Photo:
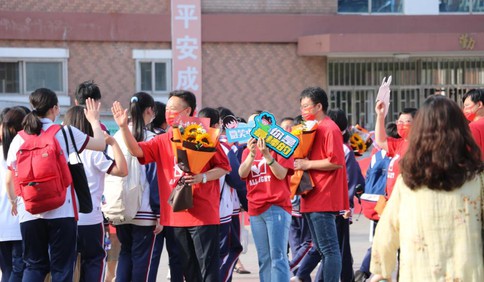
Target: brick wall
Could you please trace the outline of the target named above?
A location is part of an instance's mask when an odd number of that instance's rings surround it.
[[[136,13],[159,14],[166,14],[170,13],[170,6],[171,0],[138,0],[134,1],[128,0],[48,0],[44,1],[32,0],[6,0],[0,2],[0,10],[5,11],[57,12],[81,12],[104,13]],[[283,13],[334,14],[337,10],[337,0],[202,0],[202,13]]]
[[[307,14],[335,14],[337,11],[337,0],[202,0],[202,9],[203,13],[281,13],[300,14],[298,13]]]
[[[255,110],[266,110],[272,112],[278,120],[286,116],[294,116],[299,114],[299,95],[304,88],[310,86],[317,86],[326,87],[326,59],[322,57],[301,57],[296,55],[296,44],[224,44],[204,44],[202,61],[203,75],[203,106],[225,106],[231,109],[235,114],[246,118]]]
[[[203,106],[225,106],[233,110],[236,114],[246,118],[256,109],[267,110],[275,114],[278,121],[284,116],[294,116],[299,113],[298,98],[300,93],[305,87],[316,85],[326,87],[326,60],[322,57],[301,57],[296,55],[296,44],[207,44],[203,45],[202,69],[203,73]],[[68,92],[71,97],[77,85],[83,81],[93,79],[100,87],[103,97],[102,111],[109,112],[113,101],[120,100],[125,106],[129,96],[135,92],[135,62],[132,58],[132,49],[167,49],[171,46],[167,43],[143,43],[137,42],[127,43],[89,42],[0,41],[0,47],[33,47],[68,48],[70,56],[68,62]]]
[[[0,41],[0,46],[7,47],[67,48],[69,49],[68,72],[68,93],[72,98],[76,87],[80,82],[93,79],[99,86],[101,90],[103,98],[102,111],[109,112],[114,100],[119,100],[126,106],[130,96],[135,93],[135,62],[132,58],[132,49],[166,49],[170,47],[170,44],[142,43],[116,43],[94,42],[49,42],[31,41],[27,42],[23,41]]]
[[[0,2],[0,10],[5,11],[19,11],[42,12],[80,12],[103,13],[134,13],[157,14],[168,14],[170,10],[170,0],[138,0],[134,1],[130,0],[41,0],[5,0]]]

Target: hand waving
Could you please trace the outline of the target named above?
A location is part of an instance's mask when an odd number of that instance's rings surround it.
[[[380,101],[383,103],[383,107],[384,113],[383,111],[384,116],[386,116],[388,112],[390,100],[390,94],[391,90],[390,89],[390,85],[392,80],[392,76],[389,76],[388,79],[385,77],[383,78],[382,83],[380,87],[378,92],[376,101]],[[377,114],[379,114],[379,111],[375,108],[377,110]],[[377,105],[378,107],[378,102]]]
[[[92,98],[88,98],[87,100],[86,98],[86,106],[84,110],[85,115],[87,119],[91,124],[94,122],[98,122],[100,118],[100,112],[99,112],[101,104],[100,103],[96,103]]]
[[[128,118],[127,109],[125,109],[121,106],[120,102],[116,101],[115,101],[111,109],[113,116],[115,121],[119,127],[127,126],[128,124]]]

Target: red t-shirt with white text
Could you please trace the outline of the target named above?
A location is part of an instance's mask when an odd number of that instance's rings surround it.
[[[249,215],[254,216],[260,215],[273,205],[279,206],[285,210],[290,214],[292,207],[290,199],[290,192],[289,183],[290,177],[294,172],[294,159],[291,157],[287,159],[272,151],[271,156],[282,166],[288,169],[287,176],[282,180],[277,179],[274,175],[269,165],[267,165],[266,161],[261,152],[257,150],[249,175],[245,178],[247,189],[247,196],[249,212]],[[245,149],[242,156],[242,163],[246,159],[250,151]]]
[[[400,174],[399,169],[399,162],[406,152],[408,147],[408,141],[402,138],[395,138],[387,137],[388,151],[388,155],[392,158],[389,165],[387,175],[387,179],[386,190],[387,198],[390,198],[394,186],[396,182],[397,176]]]
[[[166,134],[159,135],[148,141],[138,143],[144,154],[144,158],[138,158],[141,164],[156,162],[157,166],[157,175],[159,188],[160,202],[160,224],[166,226],[183,227],[220,224],[219,211],[220,185],[218,180],[209,181],[204,184],[197,184],[193,185],[193,208],[183,211],[177,212],[173,212],[171,207],[168,203],[168,199],[171,192],[176,185],[176,181],[180,178],[182,172],[175,164],[175,156],[173,151],[171,139],[173,135],[171,128]],[[219,143],[216,153],[202,170],[204,172],[216,167],[229,171],[231,170],[229,162]]]
[[[308,157],[309,160],[319,160],[328,159],[332,164],[341,165],[341,168],[334,170],[328,170],[324,171],[318,170],[309,170],[310,175],[314,183],[315,187],[305,195],[301,197],[301,212],[336,212],[349,209],[348,192],[348,185],[347,180],[345,155],[343,149],[343,140],[341,132],[338,126],[328,116],[319,121],[312,147]]]

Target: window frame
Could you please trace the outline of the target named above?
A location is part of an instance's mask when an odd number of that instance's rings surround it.
[[[133,59],[135,60],[136,82],[136,92],[143,91],[151,95],[158,101],[167,102],[169,94],[172,90],[172,51],[168,49],[134,49],[133,52]],[[166,79],[166,91],[156,91],[155,71],[155,63],[165,63]],[[141,63],[151,63],[152,77],[152,84],[151,91],[141,89]]]
[[[68,66],[69,50],[62,48],[0,48],[0,62],[11,63],[19,63],[19,93],[0,93],[0,101],[6,102],[21,103],[28,102],[28,96],[31,92],[27,91],[26,66],[27,63],[40,62],[61,63],[62,71],[62,90],[53,90],[56,92],[60,106],[70,106],[71,102],[68,93]]]

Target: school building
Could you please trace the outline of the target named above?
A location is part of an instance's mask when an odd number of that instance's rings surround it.
[[[185,1],[198,2],[201,8],[201,106],[226,106],[245,119],[255,110],[271,111],[278,119],[299,114],[299,94],[306,86],[320,86],[328,92],[331,107],[339,107],[347,112],[353,124],[357,122],[371,128],[374,123],[374,102],[382,77],[393,75],[390,116],[392,120],[403,107],[417,106],[429,95],[439,90],[457,101],[467,89],[481,87],[484,83],[484,0],[171,0],[114,1],[110,0],[11,0],[0,2],[0,107],[28,103],[28,95],[37,87],[47,87],[56,91],[63,109],[73,104],[73,93],[78,83],[92,79],[100,86],[103,97],[103,119],[110,119],[110,105],[117,99],[126,107],[130,96],[139,91],[149,92],[157,100],[166,101],[168,93],[174,89],[172,67],[172,7]]]

